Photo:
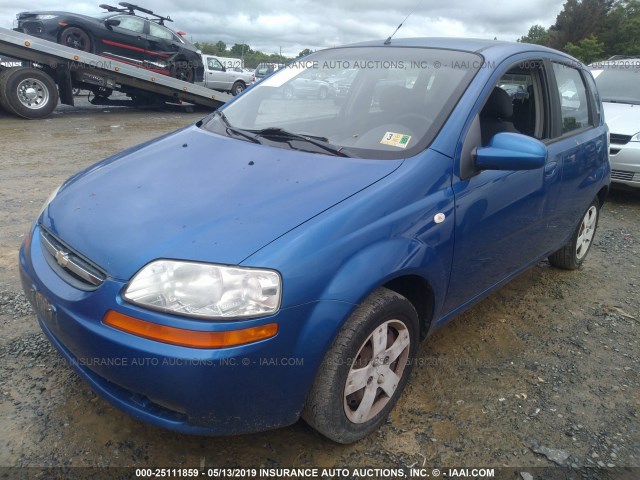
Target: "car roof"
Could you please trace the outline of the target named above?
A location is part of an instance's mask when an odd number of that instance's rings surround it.
[[[561,55],[578,64],[583,64],[576,59],[564,53],[550,48],[535,44],[494,40],[467,38],[439,37],[422,37],[420,38],[402,38],[392,39],[388,46],[393,47],[416,47],[463,51],[467,52],[481,54],[489,58],[501,58],[511,55],[524,52],[530,52],[553,53]],[[347,47],[386,46],[383,40],[378,40],[345,45]]]

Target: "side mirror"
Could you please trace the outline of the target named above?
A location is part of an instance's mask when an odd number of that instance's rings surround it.
[[[547,148],[543,143],[533,138],[520,134],[504,132],[495,135],[490,141],[488,146],[479,148],[475,152],[475,167],[481,170],[531,170],[541,168],[544,166],[547,156]]]
[[[106,20],[105,21],[105,25],[109,28],[120,25],[121,21],[116,19],[111,18]]]

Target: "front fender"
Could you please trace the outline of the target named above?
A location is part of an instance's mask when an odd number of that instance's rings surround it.
[[[355,304],[359,304],[378,288],[395,279],[404,276],[415,275],[425,279],[432,288],[436,298],[444,298],[451,262],[451,255],[438,246],[422,241],[401,237],[374,244],[358,252],[345,263],[335,276],[322,294],[322,299],[340,300]],[[453,226],[453,216],[447,225],[440,225],[434,228],[440,229],[440,234],[448,235],[442,230],[451,230]]]

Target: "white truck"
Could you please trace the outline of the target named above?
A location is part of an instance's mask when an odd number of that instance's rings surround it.
[[[233,59],[208,55],[202,55],[204,67],[205,67],[204,76],[204,86],[216,90],[228,92],[235,96],[245,90],[249,85],[255,81],[254,74],[244,72],[240,66],[226,66],[223,61],[229,65],[228,61],[231,61],[231,65],[236,61],[240,62],[240,59]]]

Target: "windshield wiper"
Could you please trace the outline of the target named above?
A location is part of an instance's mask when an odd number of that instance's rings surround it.
[[[248,130],[257,137],[263,137],[269,139],[276,139],[280,138],[286,140],[296,140],[308,143],[323,149],[337,156],[346,157],[350,156],[342,151],[343,147],[338,147],[330,144],[326,137],[317,136],[292,132],[276,127],[271,127],[260,130]]]
[[[261,144],[260,140],[254,135],[243,130],[236,128],[231,125],[227,119],[225,113],[219,110],[213,113],[220,118],[226,130],[227,134],[231,134],[242,137],[248,140],[253,143]]]

